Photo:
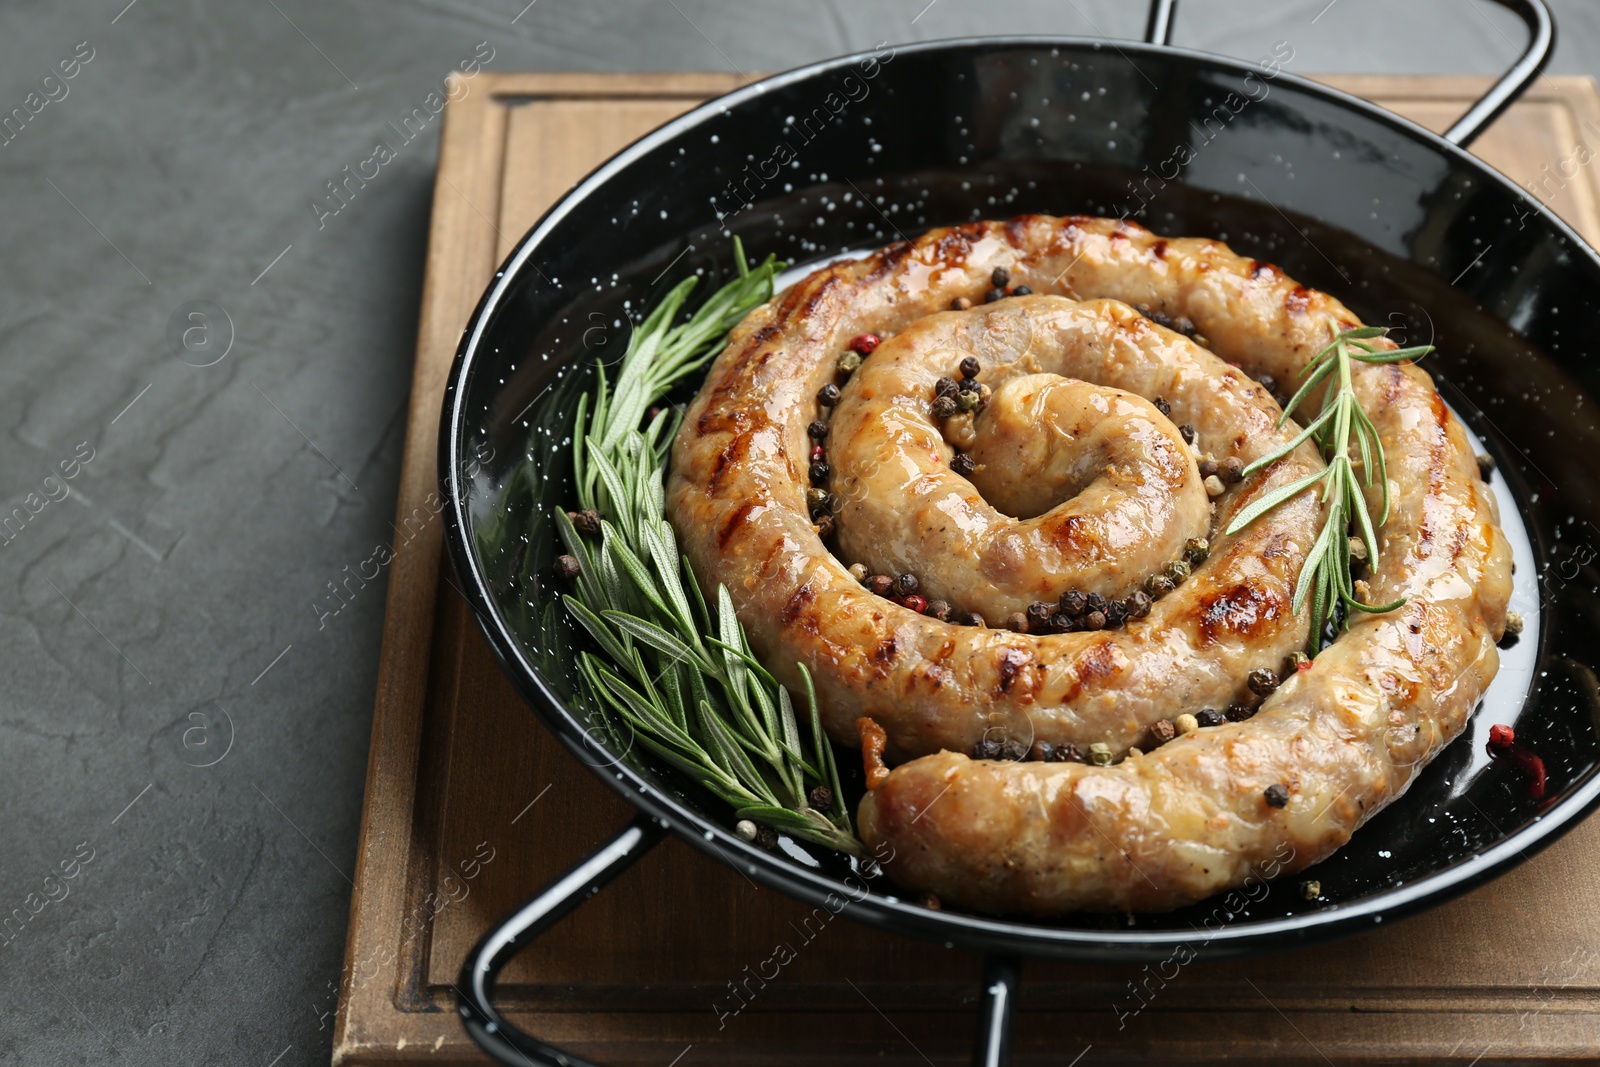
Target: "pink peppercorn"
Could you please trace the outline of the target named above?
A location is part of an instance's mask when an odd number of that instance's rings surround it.
[[[863,356],[869,355],[881,344],[880,339],[876,334],[868,333],[863,333],[855,336],[850,340],[847,347],[851,350]]]

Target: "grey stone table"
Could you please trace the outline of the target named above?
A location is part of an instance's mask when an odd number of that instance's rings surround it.
[[[338,215],[318,214],[313,201],[463,62],[499,69],[778,69],[881,42],[1006,32],[1137,35],[1143,11],[1111,0],[831,0],[799,5],[727,0],[409,0],[401,2],[94,0],[10,4],[0,11],[0,116],[22,109],[0,132],[0,520],[0,813],[0,1062],[291,1065],[326,1063],[347,914],[384,598],[382,576],[345,602],[328,590],[390,538],[438,124],[404,146]],[[1183,43],[1250,58],[1290,40],[1298,71],[1490,72],[1521,46],[1519,25],[1484,0],[1292,0],[1288,2],[1185,0],[1176,32]],[[1558,1],[1561,40],[1554,71],[1595,74],[1600,67],[1600,7]]]

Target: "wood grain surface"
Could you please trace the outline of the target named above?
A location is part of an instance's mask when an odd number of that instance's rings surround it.
[[[464,955],[484,929],[623,825],[632,810],[546,734],[498,670],[445,566],[437,518],[398,553],[391,574],[362,831],[333,1059],[336,1064],[483,1063],[453,1013],[452,984]],[[1590,921],[1600,903],[1600,821],[1591,820],[1523,866],[1466,897],[1412,919],[1325,947],[1245,963],[1194,961],[1164,985],[1139,968],[1026,964],[1017,1027],[1017,1063],[1084,1063],[1488,1063],[1586,1059],[1600,1055],[1600,931]],[[671,839],[518,959],[504,975],[502,1001],[518,1024],[606,1064],[965,1064],[973,1031],[979,957],[869,930],[843,918],[801,929],[808,909]],[[397,522],[435,504],[438,412],[446,374],[464,323],[496,265],[544,209],[616,148],[739,80],[727,75],[484,74],[446,111]],[[1588,78],[1547,78],[1477,143],[1477,154],[1518,181],[1534,181],[1600,130],[1600,97]],[[1468,77],[1345,76],[1324,78],[1438,130],[1454,119],[1486,81]],[[1546,200],[1592,242],[1600,238],[1600,201],[1589,171],[1546,184]],[[797,955],[737,1016],[729,989],[783,943]],[[1155,990],[1139,1013],[1129,982]]]

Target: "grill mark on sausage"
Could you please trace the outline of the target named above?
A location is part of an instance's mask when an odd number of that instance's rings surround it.
[[[873,268],[859,280],[859,285],[865,287],[882,279],[898,266],[916,247],[912,242],[903,240],[888,245],[872,260]]]
[[[1310,306],[1312,302],[1312,291],[1301,285],[1296,285],[1284,298],[1285,309],[1292,314],[1303,314]]]
[[[1169,245],[1165,239],[1160,239],[1153,243],[1149,249],[1149,253],[1154,259],[1164,261],[1166,258]]]
[[[1249,639],[1256,638],[1276,629],[1276,623],[1284,614],[1286,599],[1281,593],[1265,588],[1258,581],[1246,580],[1225,589],[1203,594],[1198,598],[1194,609],[1202,642],[1208,646],[1226,633]]]
[[[1027,651],[1014,648],[1006,648],[1001,651],[996,666],[998,677],[999,693],[1004,694],[1009,693],[1023,670],[1032,664],[1033,658]]]
[[[1114,640],[1104,638],[1082,650],[1071,665],[1071,676],[1060,697],[1060,702],[1064,704],[1070,703],[1088,686],[1116,675],[1122,668],[1122,659]]]
[[[874,674],[880,678],[887,677],[898,656],[899,650],[896,635],[890,634],[873,646],[869,654],[873,667]]]
[[[734,510],[723,522],[718,531],[717,538],[719,547],[726,549],[731,539],[748,523],[751,513],[756,510],[759,505],[751,502],[746,502]]]
[[[734,472],[748,451],[752,434],[747,430],[735,434],[719,451],[707,482],[707,495],[714,496],[719,493],[724,479]]]

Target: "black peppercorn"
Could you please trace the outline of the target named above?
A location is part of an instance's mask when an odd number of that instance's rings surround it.
[[[590,534],[600,534],[602,520],[600,515],[595,509],[584,509],[577,511],[571,511],[567,513],[575,529],[581,533]]]
[[[1055,746],[1052,762],[1063,762],[1082,763],[1086,762],[1085,756],[1076,744],[1068,742]]]
[[[1062,613],[1071,616],[1079,616],[1088,610],[1088,595],[1078,590],[1068,590],[1062,594],[1059,600],[1059,608]]]
[[[999,741],[985,738],[976,743],[970,753],[970,757],[975,760],[992,760],[1000,758],[1001,745]]]
[[[1219,474],[1224,482],[1236,483],[1243,479],[1244,463],[1236,457],[1230,457],[1220,462]]]
[[[1258,668],[1249,672],[1247,683],[1251,691],[1261,696],[1268,696],[1277,689],[1280,683],[1277,674],[1268,668]]]
[[[1173,740],[1176,735],[1176,729],[1172,721],[1163,719],[1156,721],[1150,725],[1148,732],[1150,741],[1153,747],[1157,747]]]
[[[868,581],[868,587],[873,594],[882,597],[887,597],[892,593],[894,585],[894,579],[887,575],[879,574],[871,577]]]
[[[763,849],[771,850],[777,848],[778,836],[774,829],[765,825],[758,825],[755,843]]]
[[[827,482],[831,474],[830,465],[823,461],[816,461],[811,464],[809,470],[810,477],[814,484],[822,485]]]
[[[1219,469],[1219,464],[1213,459],[1207,458],[1198,462],[1198,470],[1202,479],[1218,474]]]
[[[1085,610],[1091,612],[1104,612],[1108,604],[1107,598],[1102,594],[1098,592],[1091,592],[1085,595]]]
[[[1028,285],[1017,285],[1012,291],[1012,296],[1024,296],[1033,294],[1033,290]]]
[[[917,592],[920,583],[914,573],[907,572],[898,576],[895,581],[895,592],[901,596],[908,596]]]
[[[1193,445],[1196,439],[1196,430],[1192,425],[1184,424],[1179,427],[1180,434],[1187,445]]]
[[[1277,383],[1275,377],[1269,374],[1263,374],[1255,380],[1270,393],[1277,393]]]
[[[1486,453],[1481,453],[1476,456],[1477,462],[1481,479],[1486,482],[1490,480],[1496,468],[1496,463],[1492,456]]]
[[[1238,722],[1247,720],[1255,714],[1256,709],[1252,706],[1241,704],[1232,704],[1226,709],[1225,716],[1229,722]]]
[[[1195,714],[1196,720],[1201,727],[1212,727],[1220,725],[1226,721],[1225,716],[1220,712],[1214,709],[1207,708],[1201,710]]]
[[[1026,612],[1030,625],[1034,632],[1043,632],[1048,628],[1050,617],[1054,613],[1051,605],[1041,601],[1035,601],[1029,605]]]
[[[1151,402],[1164,417],[1170,417],[1171,413],[1170,405],[1163,397],[1157,397]]]
[[[956,473],[964,477],[968,477],[975,471],[976,463],[970,455],[959,454],[951,460],[951,469]]]
[[[1024,760],[1028,752],[1029,746],[1019,739],[1007,739],[1001,746],[1000,758],[1006,760],[1015,762]]]
[[[1128,601],[1119,599],[1109,602],[1104,612],[1107,628],[1115,628],[1122,625],[1129,616]]]
[[[1264,798],[1267,804],[1274,808],[1282,809],[1286,806],[1289,800],[1289,794],[1287,788],[1280,784],[1274,784],[1267,787],[1264,792]]]
[[[981,388],[980,383],[971,378],[964,378],[958,383],[957,394],[958,402],[961,394],[975,394],[979,392]]]
[[[819,420],[815,420],[808,424],[807,431],[808,435],[813,439],[820,440],[826,437],[828,433],[828,425],[825,421]]]
[[[933,600],[928,603],[925,614],[940,621],[945,621],[949,619],[951,610],[949,603],[942,600]]]
[[[578,559],[571,555],[564,554],[557,557],[555,564],[555,571],[558,577],[567,580],[576,579],[581,572],[581,566]]]
[[[1144,591],[1153,599],[1158,599],[1173,590],[1174,584],[1173,580],[1165,574],[1156,574],[1148,577],[1144,584]]]
[[[985,303],[992,303],[1002,299],[1006,296],[1004,289],[996,287],[989,290],[985,293]]]
[[[1073,617],[1063,613],[1057,613],[1051,617],[1049,624],[1050,632],[1059,634],[1074,632],[1078,627],[1077,620]]]
[[[832,790],[828,786],[819,785],[812,788],[808,794],[808,803],[810,807],[820,812],[826,813],[832,809],[834,799]]]
[[[958,368],[964,379],[972,379],[977,377],[981,370],[981,362],[975,357],[969,355],[961,360]]]
[[[947,376],[943,376],[936,381],[934,389],[935,396],[953,396],[957,391],[958,382],[955,378]]]
[[[818,391],[817,396],[819,403],[825,406],[831,406],[836,405],[840,397],[840,391],[837,385],[830,383],[825,385]]]
[[[957,617],[953,620],[960,625],[976,627],[986,627],[986,622],[981,614],[974,612],[968,612]]]
[[[1153,605],[1150,595],[1143,591],[1137,591],[1126,598],[1129,617],[1137,619],[1147,617]]]
[[[1008,269],[1004,267],[995,267],[991,274],[991,285],[997,288],[1004,288],[1009,284],[1010,278]]]
[[[816,531],[819,537],[825,539],[831,536],[835,530],[835,522],[833,516],[825,511],[812,515],[813,522],[816,527]]]
[[[1035,762],[1049,762],[1053,759],[1055,746],[1049,742],[1036,739],[1029,748],[1026,759]]]
[[[936,398],[931,404],[931,414],[938,419],[948,419],[953,417],[958,413],[959,409],[954,392],[950,395],[943,395]]]

